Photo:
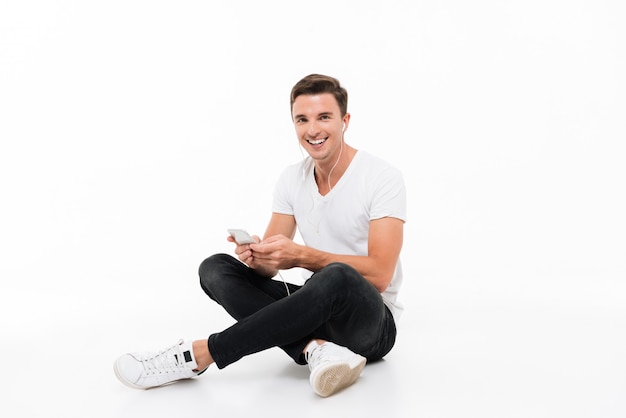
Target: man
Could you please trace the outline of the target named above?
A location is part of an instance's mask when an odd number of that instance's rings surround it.
[[[396,336],[396,320],[402,309],[396,301],[402,278],[400,262],[406,207],[405,185],[402,174],[389,164],[346,143],[343,136],[350,123],[347,92],[335,78],[313,74],[302,78],[292,89],[290,102],[292,118],[300,144],[309,155],[301,162],[286,168],[275,186],[272,215],[262,241],[255,235],[253,243],[239,245],[231,235],[228,240],[236,244],[235,252],[239,260],[227,254],[216,254],[204,260],[199,269],[201,287],[209,297],[221,305],[237,322],[230,327],[201,340],[179,342],[161,351],[125,354],[116,360],[114,367],[117,377],[126,385],[137,388],[147,388],[197,376],[214,363],[221,369],[247,355],[273,347],[280,347],[298,364],[309,364],[310,382],[316,394],[326,398],[357,381],[367,361],[378,361],[392,349]],[[280,271],[300,266],[313,274],[301,286],[274,279]],[[297,227],[305,245],[293,242]]]

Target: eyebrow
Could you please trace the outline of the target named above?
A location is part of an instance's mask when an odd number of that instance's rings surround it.
[[[317,115],[318,117],[323,116],[331,116],[334,114],[331,110],[330,112],[322,112]],[[306,118],[306,115],[302,114],[298,114],[293,116],[294,119],[298,119],[302,117]]]

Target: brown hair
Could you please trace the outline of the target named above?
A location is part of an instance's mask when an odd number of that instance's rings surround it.
[[[334,96],[339,106],[342,118],[347,113],[348,95],[346,89],[341,86],[339,81],[333,77],[317,74],[310,74],[296,83],[292,89],[290,97],[290,108],[293,109],[293,105],[297,97],[301,95],[313,95],[325,93],[329,93]]]

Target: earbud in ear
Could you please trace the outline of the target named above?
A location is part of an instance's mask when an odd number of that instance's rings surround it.
[[[345,124],[344,122],[342,129],[342,133],[346,132],[345,131]]]

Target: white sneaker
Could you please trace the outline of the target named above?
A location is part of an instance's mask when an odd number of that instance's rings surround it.
[[[129,353],[121,356],[114,362],[114,370],[117,377],[121,382],[132,388],[145,389],[164,385],[179,380],[192,378],[203,372],[193,371],[198,368],[193,354],[192,343],[181,339],[178,343],[161,351],[138,353]]]
[[[315,341],[312,341],[307,348],[305,353],[305,357],[311,371],[310,378],[310,382],[313,389],[319,396],[325,397],[329,396],[354,383],[358,378],[366,363],[366,358],[353,352],[347,348],[335,344],[331,342],[325,342],[320,345]]]

